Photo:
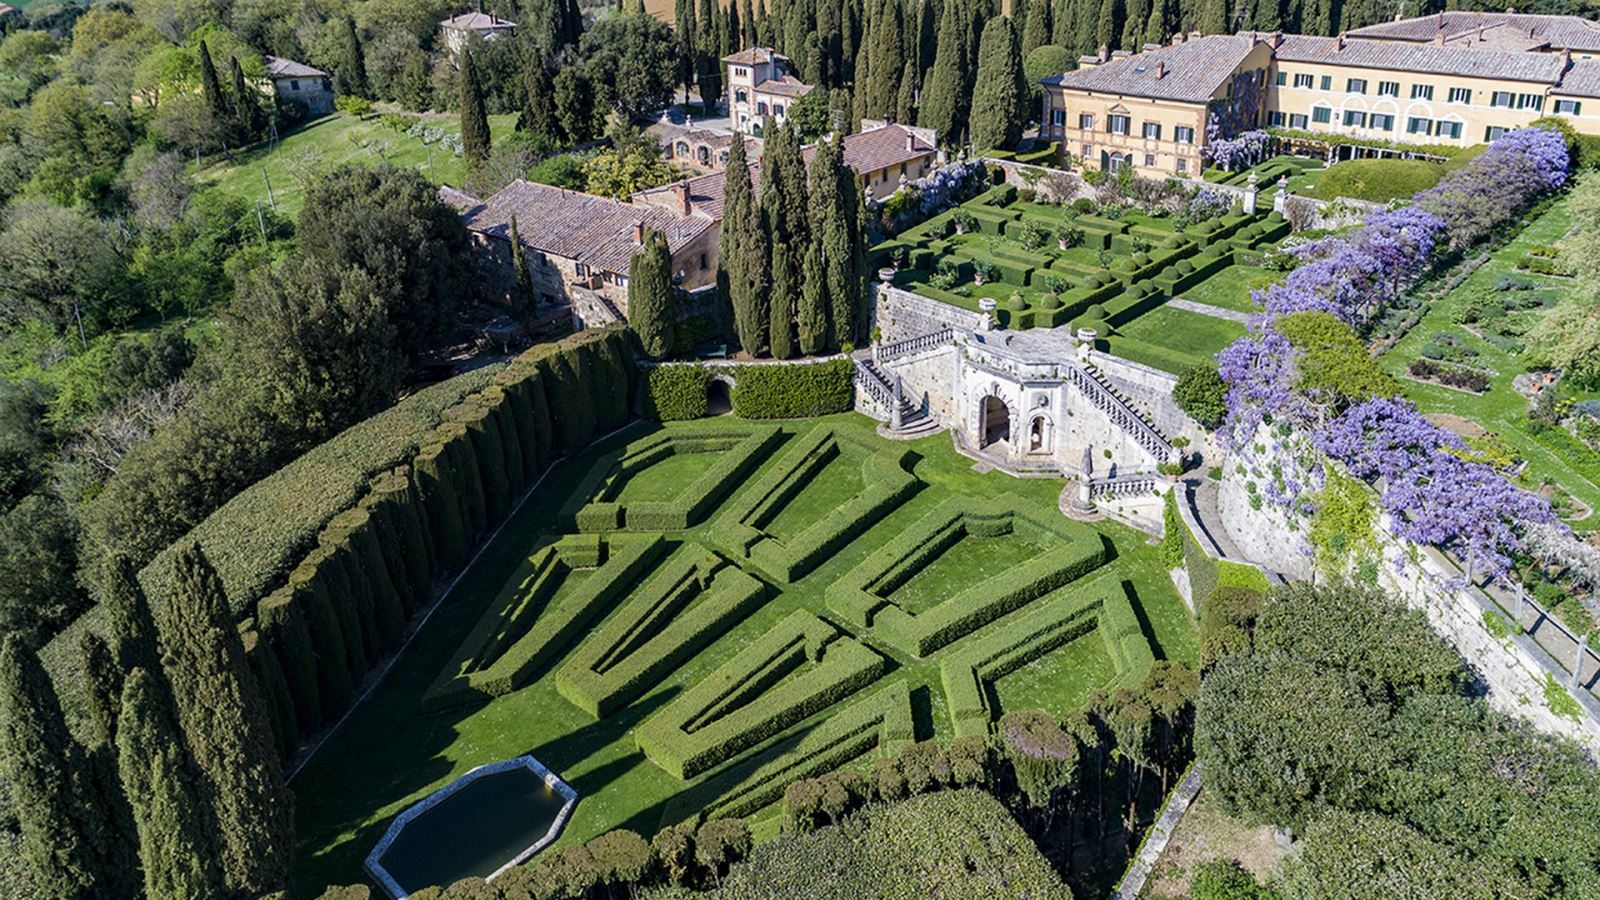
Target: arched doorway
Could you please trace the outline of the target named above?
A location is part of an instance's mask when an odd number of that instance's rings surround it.
[[[1011,416],[1009,408],[1000,397],[992,394],[982,397],[980,409],[980,447],[986,447],[997,443],[1008,442],[1011,437]]]
[[[1053,439],[1053,423],[1047,414],[1040,412],[1034,415],[1029,421],[1027,445],[1029,453],[1048,453],[1052,451]]]
[[[731,380],[719,377],[711,379],[706,387],[707,415],[716,416],[731,413]]]

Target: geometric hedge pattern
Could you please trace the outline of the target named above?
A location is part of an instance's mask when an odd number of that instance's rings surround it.
[[[924,487],[912,472],[918,457],[907,449],[822,423],[811,427],[729,423],[704,432],[660,432],[603,457],[588,470],[556,518],[575,534],[546,537],[528,559],[524,577],[504,588],[438,676],[422,702],[428,712],[499,696],[548,678],[569,703],[598,720],[625,709],[765,604],[877,527]],[[1027,509],[1014,502],[953,497],[908,524],[824,590],[825,608],[792,610],[709,672],[654,710],[632,731],[639,749],[656,766],[684,781],[721,771],[804,722],[811,724],[753,769],[727,770],[721,790],[704,808],[708,816],[745,816],[779,799],[788,783],[831,770],[871,751],[915,739],[913,697],[898,669],[931,658],[955,734],[983,734],[995,718],[991,687],[997,679],[1076,639],[1102,640],[1120,683],[1137,681],[1153,659],[1122,583],[1108,568],[1109,544],[1099,533],[1048,510]],[[991,573],[961,571],[957,587],[920,604],[907,603],[906,584],[934,566],[956,566],[963,540],[1012,539],[1020,558]],[[820,503],[807,490],[827,478],[839,479],[841,501]],[[682,530],[709,522],[692,540]]]

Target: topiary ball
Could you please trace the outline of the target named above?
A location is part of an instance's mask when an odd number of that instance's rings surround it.
[[[1013,311],[1022,311],[1027,308],[1027,304],[1023,296],[1019,293],[1013,293],[1005,302],[1006,308]]]

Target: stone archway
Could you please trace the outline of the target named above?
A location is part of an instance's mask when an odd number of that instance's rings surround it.
[[[1049,414],[1042,410],[1036,410],[1030,417],[1026,434],[1025,445],[1029,454],[1047,454],[1053,452],[1054,430],[1053,420]]]
[[[730,377],[719,375],[711,377],[706,386],[706,415],[711,416],[727,415],[732,412],[731,395],[735,382]]]
[[[978,422],[978,439],[980,448],[1000,443],[1009,443],[1012,436],[1012,416],[1010,408],[1000,396],[993,394],[987,394],[980,399]]]

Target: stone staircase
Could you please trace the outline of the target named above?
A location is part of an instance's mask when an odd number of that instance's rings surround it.
[[[879,367],[868,351],[859,351],[853,356],[856,386],[890,417],[882,430],[885,436],[901,439],[916,439],[936,433],[941,430],[941,424],[920,407],[912,405],[902,393],[897,395],[893,382]]]
[[[1096,408],[1160,463],[1176,462],[1178,452],[1142,411],[1123,395],[1094,366],[1069,363],[1063,367],[1070,382],[1087,397]]]

